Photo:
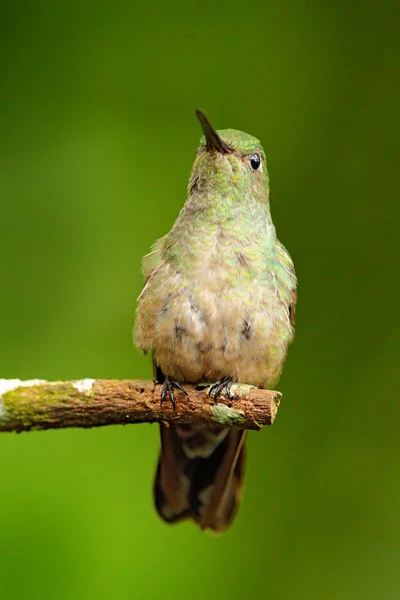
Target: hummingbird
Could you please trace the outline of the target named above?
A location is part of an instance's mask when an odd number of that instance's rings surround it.
[[[135,343],[142,352],[152,354],[155,380],[162,384],[161,402],[168,396],[174,405],[174,388],[184,390],[184,384],[211,383],[210,393],[215,399],[225,390],[228,398],[233,381],[270,389],[278,381],[294,331],[297,280],[290,254],[277,238],[271,216],[269,198],[269,179],[265,153],[258,139],[235,129],[215,130],[203,112],[196,110],[203,132],[189,179],[187,200],[170,231],[155,243],[150,253],[144,257],[142,267],[145,283],[138,300],[134,330]],[[245,431],[219,426],[160,424],[161,450],[154,485],[155,506],[161,518],[170,523],[190,518],[203,529],[223,532],[233,521],[241,500],[245,457]]]

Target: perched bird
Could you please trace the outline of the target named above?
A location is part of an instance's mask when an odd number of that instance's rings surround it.
[[[296,280],[293,263],[285,247],[278,241],[270,213],[268,176],[266,158],[259,141],[251,135],[232,129],[216,131],[202,112],[196,111],[204,133],[199,146],[189,181],[187,200],[170,232],[156,242],[151,252],[143,260],[144,288],[139,297],[134,334],[136,344],[142,351],[152,353],[156,380],[163,384],[162,400],[167,394],[174,404],[174,388],[181,388],[186,383],[211,382],[216,396],[225,388],[227,395],[233,381],[265,388],[274,386],[279,378],[289,345],[294,335],[294,315],[296,300]],[[203,426],[161,425],[161,450],[154,488],[156,509],[167,523],[191,517],[201,528],[222,532],[232,523],[240,501],[244,470],[245,432],[216,425],[212,428]]]

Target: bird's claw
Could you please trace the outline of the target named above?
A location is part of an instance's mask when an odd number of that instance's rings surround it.
[[[233,399],[235,395],[231,394],[231,389],[233,382],[233,378],[229,376],[225,376],[219,379],[219,380],[209,387],[208,391],[208,395],[217,401],[223,390],[225,389],[225,394],[228,399]]]
[[[166,376],[163,383],[162,388],[161,394],[160,405],[162,405],[167,395],[168,394],[174,409],[176,408],[175,397],[174,392],[174,388],[181,390],[187,397],[188,395],[187,391],[183,388],[179,382],[172,380],[167,376]]]

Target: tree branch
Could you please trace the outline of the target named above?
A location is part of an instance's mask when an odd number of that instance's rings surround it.
[[[25,381],[0,379],[0,432],[39,430],[58,428],[78,427],[85,428],[121,424],[162,422],[167,423],[219,424],[244,429],[261,429],[263,425],[271,425],[275,418],[281,396],[280,392],[259,389],[243,384],[233,384],[231,390],[235,397],[232,401],[220,395],[217,403],[208,396],[205,388],[201,390],[192,385],[184,385],[188,393],[187,398],[181,391],[175,390],[176,410],[168,398],[160,405],[161,386],[151,381],[131,380],[100,380],[87,379],[63,382],[49,382],[41,380],[33,380]]]

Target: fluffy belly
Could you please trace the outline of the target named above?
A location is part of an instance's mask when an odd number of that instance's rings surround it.
[[[261,387],[272,386],[278,380],[292,334],[287,307],[280,300],[274,288],[264,285],[254,285],[217,293],[206,288],[204,283],[197,290],[193,289],[170,295],[162,307],[153,316],[151,328],[148,332],[152,340],[151,348],[156,362],[165,374],[181,382],[215,381],[224,376],[230,376],[238,381]]]

